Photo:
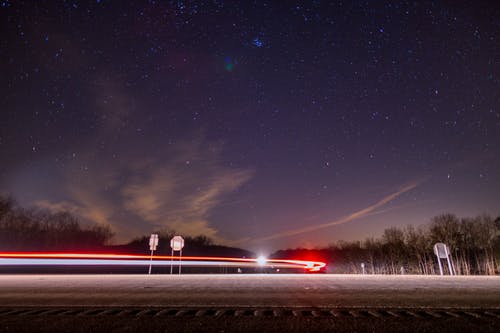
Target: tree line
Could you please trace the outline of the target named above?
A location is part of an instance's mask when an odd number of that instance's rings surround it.
[[[392,227],[385,230],[380,238],[368,238],[363,241],[339,241],[321,249],[293,249],[276,251],[270,257],[279,258],[298,258],[322,260],[328,263],[328,271],[334,273],[399,274],[415,274],[432,275],[438,272],[437,259],[433,252],[433,244],[440,242],[444,243],[450,248],[452,268],[456,274],[463,275],[483,274],[492,275],[500,273],[500,217],[495,219],[488,215],[482,215],[470,218],[460,218],[453,214],[442,214],[431,219],[430,223],[420,226]],[[110,226],[97,224],[84,227],[80,226],[78,219],[68,212],[57,212],[53,213],[37,209],[26,209],[18,206],[12,198],[0,196],[0,251],[53,251],[66,250],[89,251],[106,251],[134,253],[148,253],[149,235],[139,237],[126,244],[120,245],[109,245],[114,233]],[[198,255],[244,257],[254,257],[253,252],[215,244],[208,238],[202,235],[194,237],[185,237],[186,245],[183,255]],[[157,253],[166,255],[170,254],[170,240],[176,232],[168,230],[158,231],[160,238]]]
[[[12,198],[0,196],[0,250],[5,251],[38,251],[61,250],[97,250],[101,249],[110,241],[113,236],[113,231],[109,225],[104,225],[96,224],[86,227],[81,227],[77,218],[68,212],[59,212],[53,213],[37,209],[26,209],[18,206]]]
[[[433,245],[439,242],[444,243],[450,248],[450,257],[454,273],[461,275],[492,275],[500,273],[500,217],[494,219],[488,215],[482,215],[470,218],[460,218],[453,214],[443,214],[432,218],[429,224],[417,227],[409,226],[402,228],[392,227],[385,230],[380,238],[368,238],[363,241],[339,241],[326,248],[312,250],[304,249],[296,249],[277,251],[273,256],[287,258],[300,257],[318,258],[329,262],[329,272],[335,273],[374,274],[414,274],[431,275],[439,273],[437,259],[433,251]],[[445,272],[449,274],[446,263]]]

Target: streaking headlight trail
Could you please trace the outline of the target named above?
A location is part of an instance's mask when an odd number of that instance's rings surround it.
[[[9,252],[4,253],[0,253],[0,266],[47,266],[70,265],[92,266],[95,265],[110,266],[114,265],[123,266],[146,266],[151,263],[154,266],[163,266],[178,265],[194,267],[241,267],[260,268],[264,267],[277,268],[288,268],[303,269],[310,272],[318,272],[326,266],[326,263],[318,261],[287,259],[251,258],[215,257],[189,256],[182,257],[182,264],[177,256],[167,256],[157,255],[150,261],[150,255],[120,254],[103,254],[81,253],[45,253],[25,252],[21,253]]]

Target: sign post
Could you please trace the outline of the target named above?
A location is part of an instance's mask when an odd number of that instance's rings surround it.
[[[158,234],[151,234],[149,242],[149,244],[151,252],[149,269],[148,274],[149,276],[151,273],[152,265],[153,251],[156,250],[157,245],[158,247],[158,242],[159,238]]]
[[[179,275],[181,274],[182,256],[182,250],[184,246],[184,239],[180,236],[175,236],[171,239],[170,244],[172,250],[171,251],[171,267],[170,274],[174,273],[173,272],[173,261],[174,251],[178,251],[180,252],[179,257]]]
[[[440,275],[444,275],[443,273],[443,269],[441,261],[441,259],[446,259],[447,261],[448,267],[450,274],[451,275],[455,275],[454,274],[450,259],[450,253],[449,249],[446,244],[442,243],[436,243],[434,246],[434,252],[437,257],[439,267],[440,271]]]

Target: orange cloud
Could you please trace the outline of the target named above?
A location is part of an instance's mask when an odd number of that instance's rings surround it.
[[[235,190],[252,177],[252,170],[230,169],[222,165],[219,157],[221,152],[219,148],[200,137],[188,141],[179,142],[174,146],[165,150],[162,157],[155,159],[135,151],[116,159],[109,158],[98,159],[95,165],[90,165],[86,174],[71,172],[72,168],[80,168],[77,162],[68,166],[66,177],[61,177],[60,184],[66,200],[62,201],[39,200],[34,203],[39,207],[53,211],[69,211],[87,222],[111,224],[117,235],[117,241],[126,241],[134,237],[163,229],[174,230],[181,234],[190,236],[205,235],[219,242],[226,242],[218,234],[218,230],[211,224],[210,214],[224,199],[225,195]]]

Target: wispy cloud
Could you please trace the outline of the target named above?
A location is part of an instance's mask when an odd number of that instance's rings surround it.
[[[129,212],[137,215],[142,219],[157,227],[167,227],[185,234],[203,234],[213,238],[217,238],[217,230],[211,226],[208,220],[211,212],[222,200],[224,195],[235,190],[250,178],[252,172],[245,170],[232,170],[224,168],[214,160],[215,156],[210,153],[197,151],[193,160],[171,160],[167,165],[160,163],[153,166],[144,166],[151,171],[146,173],[145,170],[136,170],[142,175],[125,184],[122,189],[123,204],[125,209]]]
[[[365,208],[343,217],[326,223],[311,225],[306,227],[277,233],[267,236],[255,238],[247,238],[237,241],[237,243],[244,243],[262,241],[266,241],[280,238],[284,238],[301,234],[311,232],[330,227],[347,223],[377,213],[377,209],[382,207],[403,194],[419,186],[424,180],[419,180],[404,185],[397,191],[384,197],[375,203]]]
[[[146,152],[140,153],[135,150],[116,159],[109,157],[99,158],[97,162],[90,166],[84,176],[75,176],[74,169],[79,167],[77,163],[68,167],[67,174],[61,178],[60,191],[65,200],[61,201],[44,199],[34,202],[39,207],[53,211],[66,210],[89,222],[111,224],[117,233],[117,240],[122,241],[160,229],[172,229],[184,235],[205,235],[217,241],[224,241],[210,217],[214,209],[223,203],[226,195],[235,190],[252,177],[252,171],[225,167],[220,159],[221,151],[216,145],[198,137],[194,139],[183,141],[165,150],[155,158],[150,158]]]
[[[45,199],[35,201],[34,205],[40,208],[54,213],[64,211],[68,212],[88,222],[100,224],[111,224],[114,209],[107,200],[105,200],[97,194],[95,187],[88,187],[77,189],[75,183],[64,183],[65,188],[61,189],[63,191],[68,193],[68,200],[58,201],[53,201]]]

